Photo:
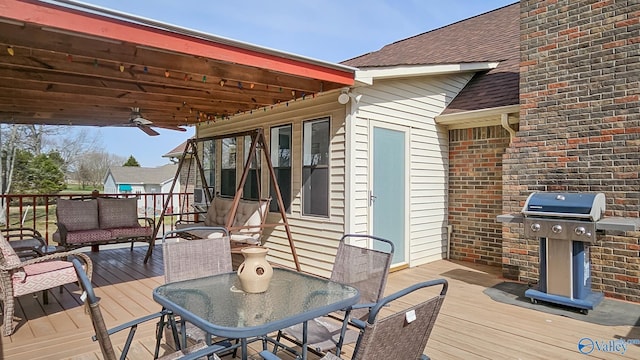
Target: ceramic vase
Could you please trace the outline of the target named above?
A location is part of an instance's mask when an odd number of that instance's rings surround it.
[[[242,288],[242,290],[248,293],[260,293],[264,292],[268,289],[270,281],[273,275],[273,269],[266,259],[268,249],[261,247],[250,247],[241,249],[241,252],[246,260],[239,266],[237,272]]]

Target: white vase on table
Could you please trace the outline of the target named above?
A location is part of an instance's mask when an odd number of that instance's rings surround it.
[[[249,247],[241,249],[241,252],[246,260],[239,266],[237,272],[242,288],[242,290],[248,293],[260,293],[264,292],[268,289],[270,281],[273,275],[273,269],[266,258],[269,249],[262,247]]]

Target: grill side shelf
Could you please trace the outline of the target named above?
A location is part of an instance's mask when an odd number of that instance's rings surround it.
[[[615,231],[636,231],[640,230],[640,218],[616,217],[605,217],[596,222],[596,230]]]
[[[501,214],[496,217],[497,222],[508,223],[522,223],[524,218],[521,214]]]

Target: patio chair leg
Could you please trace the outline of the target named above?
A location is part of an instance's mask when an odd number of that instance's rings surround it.
[[[162,315],[159,320],[156,326],[156,342],[154,354],[154,359],[157,359],[159,355],[160,346],[163,335],[164,330],[166,326],[170,327],[172,330],[172,334],[177,344],[177,333],[176,324],[172,314],[168,315]]]

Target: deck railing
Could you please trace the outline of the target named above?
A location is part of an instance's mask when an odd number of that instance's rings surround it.
[[[58,199],[87,199],[99,196],[127,198],[134,197],[138,199],[138,215],[155,219],[157,225],[166,200],[170,199],[163,220],[156,238],[161,238],[163,233],[173,229],[175,222],[179,219],[179,215],[172,215],[178,213],[191,211],[191,202],[194,194],[180,193],[142,193],[120,194],[99,194],[94,192],[93,194],[80,193],[76,194],[38,194],[20,195],[14,194],[0,195],[0,210],[5,209],[4,213],[0,213],[0,227],[7,228],[14,228],[19,227],[34,228],[42,234],[49,245],[53,234],[57,230],[56,219],[56,205]]]

